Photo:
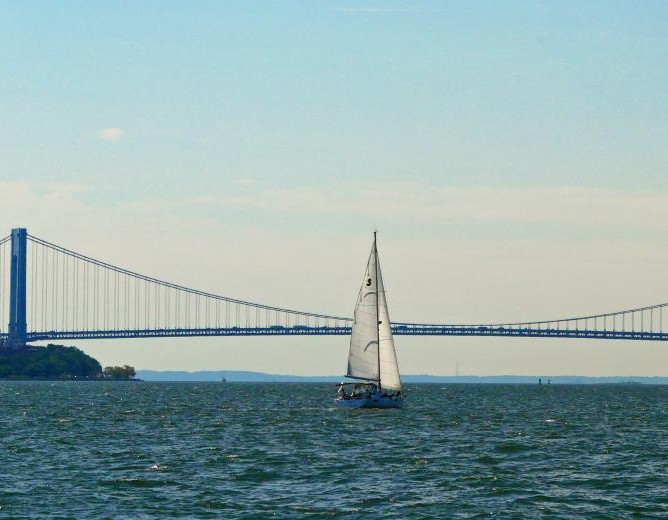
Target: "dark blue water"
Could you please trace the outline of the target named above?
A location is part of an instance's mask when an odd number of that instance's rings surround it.
[[[668,518],[668,387],[577,386],[426,385],[409,387],[404,410],[346,411],[333,409],[334,386],[325,384],[106,383],[0,382],[0,517],[105,518],[528,518]]]

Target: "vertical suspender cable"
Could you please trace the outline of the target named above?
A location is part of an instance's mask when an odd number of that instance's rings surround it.
[[[85,301],[83,300],[85,296],[85,286],[81,275],[83,266],[80,265],[80,260],[74,256],[73,261],[73,280],[72,284],[73,288],[73,330],[82,330],[82,321],[81,316],[85,309]]]
[[[51,281],[52,279],[51,288],[51,298],[50,296],[51,304],[51,326],[52,330],[57,330],[57,323],[55,317],[56,306],[55,302],[56,298],[56,267],[57,259],[55,256],[55,250],[51,249]]]
[[[165,287],[165,306],[164,304],[165,310],[165,328],[169,330],[171,322],[170,317],[170,289],[169,287]]]
[[[3,242],[0,245],[0,333],[4,333],[4,325],[5,321],[4,308],[4,302],[5,298],[4,289],[4,256],[5,246]]]
[[[36,279],[36,272],[35,247],[30,241],[28,244],[28,250],[30,266],[31,278],[28,282],[30,285],[31,300],[30,301],[30,322],[28,325],[28,331],[34,331],[36,300],[36,287],[35,283]]]
[[[156,330],[158,329],[158,323],[159,307],[158,303],[159,293],[159,288],[157,284],[154,284],[154,316],[153,329]]]
[[[42,325],[41,330],[44,331],[46,330],[47,317],[47,294],[48,266],[48,248],[42,246],[43,269],[42,270],[42,303],[43,307],[42,318]]]
[[[127,330],[130,328],[130,321],[131,317],[130,306],[130,288],[132,281],[128,274],[126,272],[125,277],[125,287],[124,310],[125,322],[124,329]]]
[[[181,291],[177,290],[175,296],[176,296],[175,307],[175,314],[176,318],[175,323],[175,328],[184,328],[181,326],[180,307]]]
[[[139,280],[135,278],[134,291],[134,329],[137,330],[139,329]]]
[[[104,325],[104,329],[109,331],[109,319],[108,321],[110,299],[109,292],[109,271],[106,267],[104,270],[104,292],[103,303]]]
[[[118,330],[119,314],[119,275],[118,271],[114,271],[115,284],[114,307],[114,330]]]

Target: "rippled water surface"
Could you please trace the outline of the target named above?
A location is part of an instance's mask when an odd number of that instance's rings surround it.
[[[332,408],[333,384],[126,383],[0,382],[0,517],[115,518],[480,518],[668,518],[668,388],[644,386],[567,386],[431,385],[409,387],[404,410],[346,411]]]

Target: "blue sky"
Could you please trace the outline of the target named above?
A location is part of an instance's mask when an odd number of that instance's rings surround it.
[[[537,319],[611,310],[663,301],[668,290],[663,273],[667,214],[668,70],[668,5],[664,2],[458,2],[345,0],[300,2],[3,2],[0,22],[0,214],[7,227],[24,226],[38,236],[139,271],[235,297],[336,314],[350,312],[372,229],[380,228],[390,272],[385,274],[396,319],[443,321]],[[408,339],[399,356],[409,371],[451,372],[457,356],[463,372],[493,373],[504,359],[503,372],[614,373],[629,366],[637,373],[651,373],[668,360],[659,348],[642,357],[625,345],[616,364],[608,359],[611,345],[596,343],[601,356],[582,368],[560,343],[481,342]],[[168,345],[159,367],[152,350],[91,342],[98,355],[111,362],[129,359],[142,368],[211,367],[338,373],[347,346],[339,340],[317,340],[318,347],[285,345],[290,355],[277,358],[267,345],[253,342],[245,355],[233,357],[228,339],[201,347],[199,357],[183,360],[184,340]],[[305,348],[314,348],[315,358],[296,368],[282,359],[303,358]],[[261,287],[256,284],[259,257],[265,260]],[[409,274],[428,271],[428,282],[417,281]],[[442,369],[433,370],[430,355],[442,360]],[[323,279],[328,292],[311,289]]]

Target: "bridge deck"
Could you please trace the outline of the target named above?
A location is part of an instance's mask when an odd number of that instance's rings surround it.
[[[241,327],[190,329],[124,330],[62,331],[50,331],[28,332],[28,341],[39,341],[73,339],[147,338],[154,337],[259,336],[350,335],[351,327],[338,327],[320,326],[316,327],[302,326],[285,327],[281,326],[269,327]],[[663,341],[668,341],[668,333],[643,331],[597,330],[586,329],[572,330],[516,328],[472,326],[426,325],[413,325],[401,324],[393,326],[393,334],[397,336],[449,336],[472,337],[544,337]],[[0,338],[6,337],[6,334],[0,334]]]

